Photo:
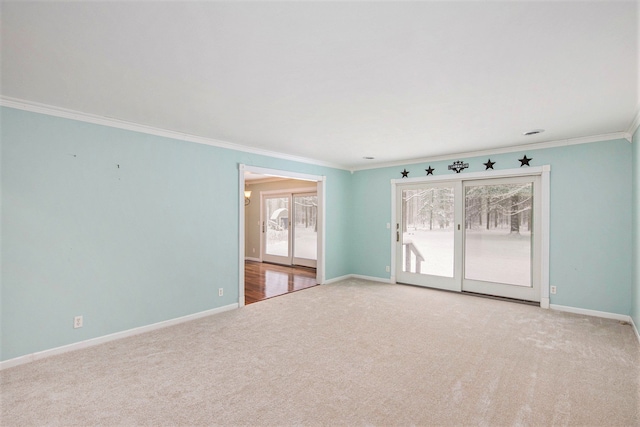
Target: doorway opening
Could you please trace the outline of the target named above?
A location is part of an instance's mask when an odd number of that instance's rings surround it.
[[[239,306],[323,283],[325,275],[324,266],[324,235],[325,177],[244,165],[239,166],[239,184],[241,203],[239,220]]]

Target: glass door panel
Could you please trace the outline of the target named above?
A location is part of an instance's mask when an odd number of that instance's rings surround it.
[[[454,281],[456,274],[456,208],[456,188],[455,184],[419,184],[398,186],[397,193],[399,210],[397,214],[399,221],[396,225],[397,230],[396,263],[396,280],[400,282],[449,289],[460,288]]]
[[[464,184],[465,225],[464,242],[464,273],[463,290],[534,301],[539,300],[539,293],[535,278],[534,235],[535,218],[534,205],[534,177],[495,180],[473,181]]]
[[[465,187],[465,243],[465,278],[470,279],[509,284],[519,286],[531,286],[532,206],[533,187],[531,183],[469,186]]]
[[[293,222],[293,264],[316,268],[317,252],[317,194],[293,194],[294,213]]]
[[[403,271],[421,274],[428,274],[453,278],[454,265],[454,196],[452,187],[433,187],[401,191],[404,206],[403,227]]]
[[[264,261],[280,263],[286,264],[290,264],[289,237],[289,195],[281,196],[265,196],[264,201],[264,216],[263,223],[265,238],[264,245]]]

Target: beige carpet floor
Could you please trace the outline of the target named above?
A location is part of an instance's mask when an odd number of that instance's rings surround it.
[[[442,425],[524,425],[639,426],[640,347],[631,326],[616,321],[545,310],[532,306],[407,286],[352,280],[320,286],[202,319],[0,371],[3,426],[55,425],[144,425],[148,426],[177,425]]]

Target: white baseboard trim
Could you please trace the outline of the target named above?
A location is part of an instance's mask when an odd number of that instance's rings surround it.
[[[385,283],[390,284],[395,283],[388,279],[375,277],[355,274],[350,274],[326,280],[323,284],[330,284],[350,279],[360,279],[365,280]]]
[[[549,309],[550,307],[550,299],[548,298],[542,297],[540,300],[540,307],[544,309]]]
[[[0,362],[0,370],[6,369],[52,356],[86,348],[112,341],[167,327],[209,316],[238,308],[238,303],[232,304],[164,321],[115,333],[78,342],[51,349],[46,350],[21,356]]]
[[[622,321],[631,322],[632,320],[629,315],[624,315],[615,313],[605,312],[595,310],[585,309],[567,306],[552,304],[550,304],[549,308],[554,310],[567,312],[571,313],[603,318],[612,319]]]
[[[637,326],[633,320],[633,317],[630,316],[630,322],[632,326],[639,343],[640,343],[640,334]]]
[[[324,285],[327,284],[331,284],[339,282],[351,278],[352,275],[343,275],[345,276],[341,276],[334,278],[330,279],[326,279],[322,284]]]
[[[245,261],[250,261],[261,262],[263,261],[259,258],[251,257],[246,257],[245,255]]]
[[[352,273],[351,278],[353,278],[365,280],[377,282],[380,282],[388,284],[392,284],[392,283],[390,279],[361,275],[353,274]]]

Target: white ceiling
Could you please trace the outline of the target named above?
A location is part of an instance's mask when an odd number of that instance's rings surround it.
[[[23,100],[321,161],[348,168],[368,167],[374,162],[388,162],[628,131],[639,106],[638,63],[638,1],[436,2],[57,2],[1,2],[1,96]],[[531,138],[521,135],[532,128],[543,128],[547,131]],[[375,161],[362,160],[363,156],[375,156]]]

